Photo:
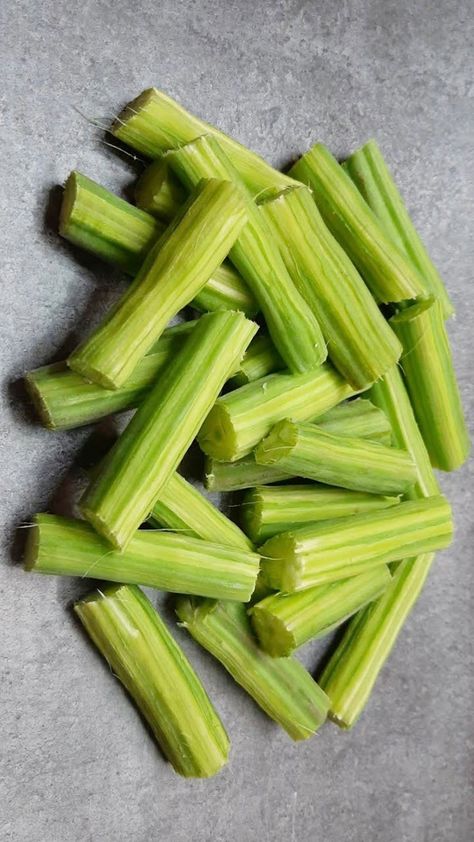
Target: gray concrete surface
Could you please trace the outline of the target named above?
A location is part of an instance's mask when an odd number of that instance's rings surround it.
[[[467,0],[304,2],[297,0],[216,2],[192,0],[86,0],[78,5],[60,0],[6,0],[1,13],[2,60],[1,81],[1,364],[3,376],[1,438],[1,520],[4,543],[1,585],[0,839],[4,842],[150,842],[154,840],[177,842],[287,842],[467,842],[474,837],[474,820],[469,782],[473,756],[472,703],[472,470],[442,478],[443,487],[455,506],[456,538],[451,550],[442,553],[358,726],[348,735],[329,725],[308,744],[293,745],[182,632],[175,632],[200,673],[230,732],[233,745],[230,766],[213,781],[191,782],[178,779],[160,757],[131,704],[77,628],[67,607],[79,588],[75,582],[28,576],[10,559],[13,528],[47,506],[66,511],[77,489],[69,470],[90,431],[52,435],[31,422],[15,381],[27,369],[56,358],[101,315],[122,284],[118,276],[59,241],[54,226],[55,188],[74,166],[113,189],[122,190],[134,176],[134,165],[103,145],[100,133],[83,117],[108,119],[140,89],[153,83],[280,165],[320,138],[340,156],[375,135],[393,168],[415,220],[445,278],[459,313],[449,328],[466,409],[473,410],[473,130],[472,85],[473,13]],[[303,654],[307,665],[315,667],[322,649],[309,646]]]

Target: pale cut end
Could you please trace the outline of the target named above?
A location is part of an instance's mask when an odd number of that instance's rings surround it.
[[[59,217],[59,231],[60,235],[66,238],[68,237],[72,214],[76,203],[79,188],[78,179],[76,171],[72,171],[65,182]]]
[[[125,549],[126,544],[120,541],[117,535],[111,531],[104,519],[86,505],[81,504],[80,506],[81,514],[100,536],[106,540],[116,550],[120,552]]]
[[[36,518],[33,526],[29,527],[26,542],[23,563],[25,571],[31,571],[35,569],[39,554],[39,526]]]
[[[227,409],[223,404],[216,403],[205,420],[198,435],[198,442],[200,447],[206,455],[210,456],[220,461],[235,461],[238,455],[236,453],[237,447],[236,434]]]
[[[127,104],[119,114],[112,124],[109,130],[111,134],[117,138],[121,139],[122,132],[126,135],[124,131],[126,124],[133,123],[134,119],[139,115],[141,111],[146,109],[150,102],[154,99],[157,94],[157,89],[152,87],[144,90],[134,99]]]
[[[28,395],[32,402],[35,411],[44,426],[48,429],[53,431],[57,429],[56,425],[50,411],[47,403],[38,386],[33,372],[29,372],[24,377],[25,387]]]
[[[257,464],[266,465],[270,465],[276,463],[291,451],[297,442],[298,434],[297,428],[295,424],[288,420],[283,420],[275,425],[267,436],[260,442],[255,451],[255,460]]]
[[[253,629],[263,650],[272,657],[288,657],[292,654],[296,647],[294,636],[287,628],[282,620],[268,611],[262,603],[257,603],[248,611]]]

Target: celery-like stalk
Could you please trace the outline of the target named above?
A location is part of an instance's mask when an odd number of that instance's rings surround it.
[[[227,378],[236,368],[257,327],[240,313],[222,311],[202,316],[180,351],[152,389],[107,457],[104,467],[88,490],[82,502],[83,515],[117,548],[124,548],[139,525],[148,515],[161,490],[170,478],[198,431]]]
[[[331,409],[343,400],[356,393],[328,363],[316,370],[299,375],[284,373],[270,375],[233,391],[218,399],[206,419],[198,436],[199,445],[206,454],[222,461],[234,461],[249,453],[277,422],[288,417],[297,421],[314,419]]]
[[[325,720],[328,704],[328,699],[300,662],[292,658],[273,658],[264,652],[257,644],[251,630],[244,606],[222,602],[200,601],[180,598],[176,610],[181,623],[198,643],[220,661],[237,683],[241,685],[263,710],[285,730],[293,740],[303,740],[312,736]]]
[[[314,368],[324,361],[327,355],[326,346],[316,317],[295,287],[289,275],[269,227],[219,143],[214,137],[207,135],[166,154],[166,161],[188,189],[193,189],[202,177],[228,178],[239,188],[246,203],[248,221],[230,252],[229,257],[254,294],[262,311],[271,337],[276,349],[291,371],[300,372]]]
[[[74,605],[74,610],[93,642],[107,661],[113,674],[120,680],[139,708],[163,752],[177,773],[186,777],[209,777],[217,773],[228,760],[229,740],[219,717],[193,668],[151,604],[139,588],[122,585],[118,585],[95,591]]]
[[[151,158],[160,158],[164,151],[178,147],[205,134],[213,134],[219,141],[249,190],[255,195],[269,189],[281,189],[294,183],[293,179],[277,171],[259,156],[222,132],[191,114],[169,97],[155,88],[144,90],[135,100],[128,104],[111,127],[111,131],[114,136],[143,154]]]
[[[323,144],[317,143],[289,170],[292,176],[310,187],[322,216],[328,227],[360,272],[378,302],[387,303],[408,300],[427,295],[426,285],[419,273],[391,239],[348,175]]]
[[[165,225],[76,171],[72,171],[66,182],[60,216],[60,234],[66,239],[118,267],[131,276],[136,275],[152,247],[165,230]],[[239,309],[252,316],[258,309],[255,299],[242,279],[233,267],[224,261],[192,301],[192,306],[200,310],[209,311],[220,309]]]
[[[105,389],[98,384],[87,381],[69,369],[65,361],[45,366],[29,372],[25,376],[26,385],[35,407],[44,425],[53,430],[68,429],[91,423],[107,415],[133,408],[139,405],[159,375],[179,351],[185,339],[196,325],[195,320],[166,329],[151,352],[142,359],[126,382],[120,389],[114,390]]]
[[[455,470],[465,462],[470,450],[469,435],[464,417],[460,395],[453,366],[452,356],[443,315],[442,305],[439,300],[430,299],[401,311],[389,321],[404,347],[401,365],[415,415],[433,466],[446,471]]]
[[[366,571],[376,565],[403,559],[411,555],[426,553],[449,546],[452,536],[451,508],[442,495],[419,500],[403,502],[397,506],[381,510],[314,524],[278,535],[268,540],[261,548],[263,577],[268,587],[290,592],[350,577]]]
[[[125,383],[138,363],[146,354],[159,337],[172,317],[193,298],[224,259],[247,219],[245,204],[238,189],[229,182],[212,179],[203,181],[198,185],[179,215],[152,249],[134,281],[94,333],[69,356],[67,365],[79,374],[107,388],[118,388]]]
[[[398,367],[394,366],[380,381],[373,385],[368,394],[372,402],[382,410],[390,422],[394,444],[399,448],[407,450],[411,455],[417,471],[417,477],[415,485],[407,493],[408,499],[418,499],[422,497],[435,496],[440,493],[439,486],[434,474],[426,447],[416,422],[412,407]]]
[[[407,558],[398,565],[393,573],[393,577],[384,594],[375,602],[356,615],[351,621],[342,639],[322,673],[320,682],[330,698],[330,717],[342,728],[349,729],[354,725],[366,705],[376,680],[396,641],[399,633],[422,589],[434,558],[433,554],[429,553],[413,558]]]
[[[45,514],[35,516],[35,524],[29,531],[25,559],[25,570],[46,574],[76,576],[147,586],[175,593],[184,593],[247,602],[253,593],[259,569],[259,558],[257,554],[235,546],[222,545],[175,533],[158,530],[138,530],[124,552],[114,551],[86,522]]]
[[[404,560],[392,566],[393,578],[386,591],[373,606],[359,613],[350,623],[343,639],[336,649],[322,676],[322,681],[331,698],[331,716],[340,727],[350,728],[359,717],[367,702],[380,671],[388,658],[407,617],[416,603],[435,556],[429,553]],[[395,443],[410,452],[417,468],[417,482],[407,495],[413,499],[439,494],[439,488],[398,367],[395,367],[370,389],[370,399],[382,409],[390,420]]]
[[[260,205],[260,210],[269,224],[294,284],[317,317],[327,344],[330,360],[345,379],[356,388],[362,388],[374,382],[397,361],[401,353],[401,348],[378,308],[369,290],[346,254],[325,225],[307,187],[299,186],[285,190]]]
[[[138,181],[135,190],[135,199],[137,207],[168,223],[176,215],[186,198],[186,193],[179,181],[173,175],[164,161],[160,159],[155,161],[145,169]]]
[[[177,473],[174,473],[160,493],[159,498],[154,504],[149,519],[153,524],[165,526],[182,533],[218,544],[233,546],[248,550],[252,548],[252,543],[237,525],[230,520],[193,486]]]
[[[274,426],[268,435],[260,442],[255,451],[256,464],[275,465],[293,476],[303,477],[339,487],[376,494],[403,493],[415,484],[416,468],[408,452],[374,442],[349,436],[334,435],[314,425],[283,420]]]
[[[284,363],[274,346],[269,336],[260,333],[253,341],[242,361],[238,372],[234,375],[233,380],[236,386],[241,386],[259,379],[271,373],[277,372],[285,368]]]
[[[283,657],[291,655],[295,649],[312,639],[324,636],[347,620],[347,619],[383,594],[392,578],[386,565],[379,565],[374,569],[350,578],[291,594],[277,593],[269,596],[252,606],[249,612],[253,628],[263,649],[273,657]]]
[[[258,486],[247,493],[242,501],[241,519],[244,531],[256,545],[278,534],[311,523],[343,517],[390,507],[399,503],[399,496],[386,496],[313,484],[303,485]]]
[[[328,432],[373,440],[389,446],[392,438],[390,423],[383,411],[366,399],[359,398],[341,403],[318,418],[318,426]],[[289,475],[276,466],[268,465],[257,465],[253,453],[233,462],[223,462],[208,456],[206,461],[205,480],[206,488],[211,491],[227,491],[245,489],[289,479]]]
[[[392,240],[408,258],[424,279],[428,292],[440,301],[445,319],[453,314],[454,308],[441,278],[430,258],[414,226],[387,165],[375,140],[370,140],[355,152],[344,162],[343,167],[350,177]]]

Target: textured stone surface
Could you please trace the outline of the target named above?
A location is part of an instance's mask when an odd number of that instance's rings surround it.
[[[2,13],[1,155],[2,325],[1,519],[5,545],[1,569],[1,701],[0,839],[10,842],[146,842],[150,840],[236,842],[322,839],[326,842],[468,842],[474,835],[474,822],[468,787],[473,735],[468,715],[472,700],[472,472],[467,468],[441,481],[454,506],[457,529],[453,548],[442,554],[356,729],[347,735],[328,725],[313,742],[294,746],[183,633],[175,632],[198,669],[232,736],[231,765],[212,782],[187,782],[175,776],[161,758],[130,703],[74,623],[67,605],[80,588],[76,583],[26,575],[9,560],[13,526],[52,504],[65,511],[75,488],[67,472],[90,432],[50,434],[28,420],[18,388],[9,385],[27,369],[61,355],[113,300],[121,279],[57,239],[53,223],[54,189],[74,166],[114,189],[122,189],[133,179],[133,164],[104,146],[99,132],[83,117],[108,119],[140,89],[153,83],[281,165],[320,138],[340,156],[375,135],[398,179],[413,216],[447,282],[459,313],[449,328],[466,408],[473,410],[473,208],[472,11],[465,0],[318,2],[236,0],[232,2],[91,0],[76,5],[60,0],[6,0]],[[307,665],[315,667],[321,650],[310,646],[303,653]]]

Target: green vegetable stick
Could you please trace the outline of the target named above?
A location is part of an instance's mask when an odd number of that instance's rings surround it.
[[[400,560],[408,556],[430,552],[448,546],[452,537],[451,508],[442,495],[421,500],[402,502],[397,506],[381,510],[314,524],[280,534],[268,540],[260,549],[264,581],[271,588],[291,592],[353,576],[366,571],[379,564]]]
[[[186,777],[211,777],[228,761],[229,741],[219,717],[191,665],[151,604],[139,588],[122,585],[117,585],[95,591],[74,605],[74,610],[93,642],[107,661],[113,674],[120,680],[139,708],[163,752],[177,773]]]
[[[232,391],[217,400],[202,426],[198,436],[198,442],[204,453],[221,461],[235,461],[249,453],[279,420],[290,417],[298,421],[314,419],[331,409],[343,400],[356,393],[328,363],[313,371],[298,375],[286,373],[273,374]]]
[[[241,519],[244,531],[256,545],[278,534],[311,523],[343,517],[390,507],[399,503],[399,496],[385,496],[313,484],[303,485],[258,486],[247,493],[242,502]]]
[[[265,653],[257,644],[251,630],[245,607],[223,602],[199,601],[182,598],[177,603],[177,614],[182,624],[196,641],[214,656],[265,712],[283,728],[294,741],[303,740],[312,736],[325,721],[328,704],[328,699],[301,663],[292,658],[275,659]]]
[[[240,313],[222,311],[202,316],[180,351],[152,389],[107,457],[104,467],[89,488],[82,501],[83,514],[103,536],[117,548],[124,549],[135,530],[148,515],[161,490],[172,475],[195,436],[229,375],[234,370],[257,328]]]
[[[152,247],[165,230],[165,225],[112,193],[77,171],[73,171],[66,181],[60,215],[59,231],[64,238],[78,246],[96,255],[132,276],[136,275]],[[253,316],[258,310],[256,302],[249,289],[233,267],[224,261],[192,301],[192,306],[200,310],[238,309]]]
[[[429,293],[440,301],[445,319],[453,314],[454,309],[441,277],[432,262],[414,226],[382,154],[375,140],[370,140],[354,153],[344,162],[343,167],[377,217],[389,237],[408,258],[423,278]]]
[[[373,385],[367,394],[372,402],[383,411],[391,426],[393,440],[396,447],[407,450],[416,466],[417,478],[415,485],[408,491],[406,496],[410,499],[418,499],[424,497],[435,496],[440,493],[439,486],[434,474],[426,447],[416,422],[411,404],[398,367],[396,365],[379,381]]]
[[[290,170],[291,175],[310,187],[319,210],[328,227],[360,272],[378,302],[386,303],[402,301],[427,296],[426,284],[418,272],[387,234],[375,214],[367,204],[347,174],[323,144],[317,143]]]
[[[250,608],[249,613],[253,627],[262,648],[273,657],[283,657],[291,655],[297,648],[312,639],[324,636],[344,622],[355,613],[383,594],[392,579],[386,565],[379,565],[373,569],[354,577],[291,594],[278,593],[270,595]]]
[[[342,639],[322,673],[320,682],[330,698],[330,717],[341,728],[349,729],[355,724],[366,705],[379,674],[393,648],[399,634],[423,587],[434,558],[432,552],[403,560],[394,570],[392,579],[385,592],[378,600],[361,611],[351,620]]]
[[[164,332],[150,353],[142,359],[126,382],[120,389],[110,390],[84,379],[79,375],[69,369],[65,361],[51,364],[29,372],[25,376],[26,387],[43,424],[51,430],[69,429],[91,423],[107,415],[133,408],[139,405],[159,375],[179,351],[185,339],[196,325],[194,320],[168,328]]]
[[[138,181],[135,190],[135,199],[137,207],[164,221],[168,222],[172,220],[186,199],[186,191],[169,169],[167,165],[162,159],[158,159],[145,169]]]
[[[310,192],[306,187],[300,186],[285,190],[260,205],[260,210],[269,224],[294,284],[318,318],[331,361],[344,378],[355,388],[363,388],[375,381],[400,358],[401,347],[381,313],[369,290],[348,257],[323,222]]]
[[[266,322],[268,330],[276,349],[291,372],[302,372],[314,368],[323,362],[327,355],[326,346],[316,317],[299,293],[289,275],[269,227],[234,168],[216,139],[207,135],[166,154],[166,161],[188,189],[193,189],[202,177],[228,178],[238,187],[246,203],[248,221],[229,253],[229,258],[246,282],[257,300]]]
[[[366,399],[359,398],[341,403],[318,418],[318,426],[326,431],[341,435],[346,435],[369,439],[390,446],[392,437],[390,424],[384,412]],[[234,462],[222,462],[209,456],[206,461],[205,480],[206,488],[211,491],[227,491],[243,489],[289,479],[289,475],[275,466],[257,464],[252,453]]]
[[[160,493],[159,498],[154,504],[149,519],[154,525],[161,525],[185,534],[219,544],[237,547],[246,550],[252,549],[252,543],[237,525],[228,518],[194,487],[177,473],[174,473]]]
[[[470,447],[469,435],[464,417],[460,395],[453,366],[452,356],[444,320],[441,302],[433,298],[403,310],[389,321],[404,347],[401,365],[415,415],[428,451],[433,466],[446,471],[455,470],[463,464],[469,455]]]
[[[281,189],[294,183],[293,179],[277,171],[259,156],[225,134],[202,120],[193,116],[171,98],[155,88],[151,88],[144,91],[134,100],[128,104],[111,127],[111,133],[123,142],[150,158],[160,158],[164,151],[178,147],[205,134],[212,134],[217,138],[245,184],[254,196],[268,189]]]
[[[417,600],[433,562],[434,554],[428,553],[412,558],[408,558],[392,566],[393,579],[383,596],[371,607],[362,611],[351,621],[343,638],[330,659],[321,679],[331,698],[331,717],[340,727],[351,728],[365,707],[377,678],[389,655],[406,620]],[[403,382],[399,369],[395,367],[370,389],[370,399],[385,412],[391,423],[394,440],[398,447],[406,448],[411,454],[417,466],[417,482],[407,495],[413,499],[439,494],[439,488]]]
[[[234,546],[222,545],[175,533],[158,530],[138,530],[124,552],[114,551],[86,522],[45,514],[35,516],[35,524],[29,531],[25,559],[25,570],[46,574],[76,576],[147,586],[175,593],[184,593],[247,602],[253,593],[259,569],[259,558],[257,554]]]
[[[136,366],[160,336],[171,318],[195,296],[223,260],[247,219],[245,205],[238,189],[229,182],[212,179],[203,181],[198,185],[180,214],[150,252],[133,283],[90,337],[75,350],[68,360],[68,366],[82,376],[108,388],[118,388],[126,382]]]
[[[260,442],[255,451],[256,464],[274,465],[286,471],[289,475],[303,477],[339,487],[376,494],[403,493],[413,485],[416,479],[416,467],[407,451],[381,445],[377,442],[348,436],[334,435],[313,424],[295,423],[289,420],[283,420],[274,426],[268,435]]]

